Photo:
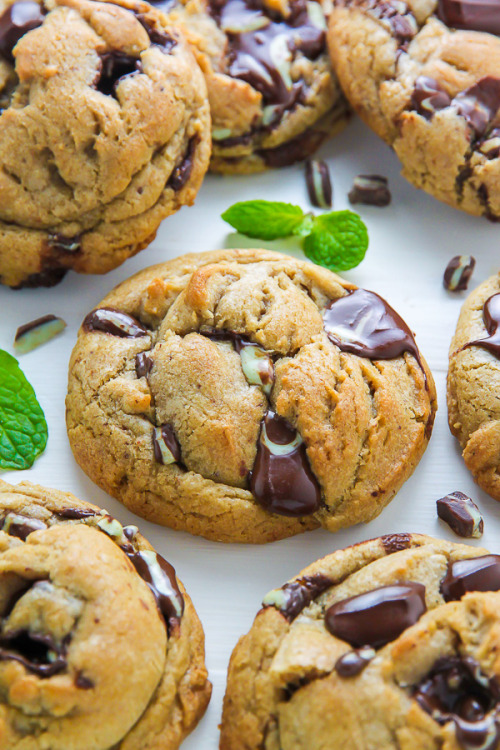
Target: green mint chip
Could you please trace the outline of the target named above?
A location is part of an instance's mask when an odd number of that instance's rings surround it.
[[[306,255],[312,261],[333,271],[345,271],[357,266],[364,258],[368,245],[368,234],[366,226],[357,214],[349,210],[343,210],[320,215],[316,217],[310,234],[303,239],[303,248]]]
[[[253,200],[235,203],[222,214],[222,219],[228,223],[239,232],[249,237],[267,240],[272,240],[287,237],[295,233],[303,223],[304,213],[300,207],[287,203],[262,200]]]
[[[37,400],[32,387],[19,367],[17,360],[5,351],[0,350],[0,470],[15,469],[19,470],[29,468],[33,463],[35,459],[45,448],[47,442],[48,432],[47,425],[44,414]]]

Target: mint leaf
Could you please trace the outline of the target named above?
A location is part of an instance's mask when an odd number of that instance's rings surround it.
[[[368,245],[368,234],[366,226],[357,214],[348,210],[343,210],[320,215],[315,218],[311,233],[303,240],[303,248],[306,256],[314,262],[333,271],[345,271],[358,265],[364,258]]]
[[[19,367],[17,360],[5,351],[0,350],[0,470],[13,469],[25,469],[31,466],[36,458],[45,448],[47,442],[48,432],[44,414],[37,400],[33,389]]]
[[[262,200],[255,200],[251,201],[239,202],[233,205],[222,214],[222,219],[228,223],[239,232],[249,237],[268,240],[288,237],[294,233],[303,222],[304,214],[301,207],[286,203]]]

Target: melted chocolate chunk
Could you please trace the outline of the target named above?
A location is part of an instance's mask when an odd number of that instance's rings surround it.
[[[362,289],[356,290],[330,303],[323,315],[324,328],[331,341],[343,351],[352,353],[362,357],[373,359],[393,359],[407,352],[411,353],[422,368],[420,355],[412,333],[401,317],[378,294]]]
[[[500,154],[500,128],[494,128],[487,134],[479,145],[480,152],[489,159],[496,159]]]
[[[438,517],[446,522],[457,535],[466,538],[478,538],[482,535],[484,528],[484,523],[478,508],[471,498],[461,492],[457,491],[437,500],[437,511]]]
[[[82,672],[78,672],[75,679],[75,685],[80,689],[87,690],[95,688],[95,683],[89,678],[85,676]]]
[[[90,517],[94,516],[99,515],[99,512],[90,509],[78,508],[65,508],[55,511],[55,515],[62,519],[75,520],[79,520]]]
[[[47,242],[48,245],[51,250],[74,254],[81,250],[81,235],[71,236],[73,237],[67,237],[61,234],[49,234]]]
[[[172,628],[178,626],[184,611],[184,599],[178,585],[174,568],[162,557],[154,551],[143,550],[139,551],[125,552],[140,576],[149,586],[157,602],[160,611],[168,627]]]
[[[446,289],[454,292],[466,290],[475,266],[475,257],[467,255],[459,255],[452,258],[446,267],[443,278],[443,284]]]
[[[292,0],[290,16],[285,20],[277,19],[260,0],[230,0],[224,3],[212,3],[212,13],[228,37],[229,59],[229,75],[245,81],[261,93],[266,105],[277,105],[283,111],[294,106],[302,92],[302,83],[292,83],[290,75],[290,66],[295,54],[299,51],[308,58],[315,59],[325,50],[325,31],[311,21],[305,0]]]
[[[375,657],[376,653],[373,648],[366,646],[359,649],[349,651],[342,655],[337,661],[335,665],[336,672],[342,677],[350,677],[358,675],[368,665],[371,660]]]
[[[381,538],[386,554],[391,554],[410,548],[411,544],[411,535],[406,533],[402,533],[398,534],[391,534],[382,536]]]
[[[60,283],[68,271],[66,268],[48,268],[38,273],[30,274],[21,282],[17,285],[10,288],[16,290],[27,288],[52,287]]]
[[[453,103],[460,115],[465,118],[468,124],[473,130],[476,137],[484,135],[487,130],[488,126],[495,116],[500,106],[500,79],[492,77],[484,77],[478,83],[466,90],[460,93],[454,98]]]
[[[167,465],[175,462],[179,462],[181,458],[181,454],[180,447],[173,428],[170,424],[166,423],[160,427],[153,431],[153,445],[155,460],[160,463]]]
[[[298,161],[302,161],[319,147],[326,137],[325,133],[313,128],[306,130],[295,138],[286,142],[281,145],[274,148],[259,150],[256,152],[264,161],[266,165],[272,168],[279,168],[291,165]]]
[[[141,352],[136,355],[135,362],[135,366],[136,374],[138,378],[145,377],[149,374],[153,366],[153,362],[152,358],[148,356],[145,352]]]
[[[0,636],[0,661],[14,660],[20,662],[27,670],[36,674],[42,679],[60,673],[67,667],[65,642],[61,645],[56,644],[51,636],[39,633],[33,633],[26,630],[16,630],[9,633],[5,633]]]
[[[500,555],[487,555],[468,559],[459,560],[449,564],[446,575],[441,583],[441,593],[446,601],[459,600],[468,592],[475,591],[500,591]]]
[[[87,331],[100,331],[112,335],[125,338],[136,338],[148,335],[149,333],[148,329],[135,318],[121,311],[111,308],[99,308],[89,313],[84,320],[82,326]]]
[[[310,576],[306,576],[287,583],[279,589],[271,591],[264,599],[263,603],[264,607],[273,606],[277,609],[291,622],[315,599],[326,590],[333,585],[333,581],[322,574],[317,574]]]
[[[47,525],[41,520],[14,513],[8,513],[2,522],[2,530],[9,535],[20,538],[21,540],[25,541],[29,535],[35,531],[47,529]]]
[[[198,139],[197,137],[192,137],[189,142],[186,153],[180,164],[174,168],[166,185],[171,188],[176,192],[182,189],[189,179],[192,171],[193,165],[194,154]]]
[[[363,2],[359,3],[369,15],[381,21],[383,25],[389,29],[393,35],[397,37],[400,46],[405,45],[415,36],[418,31],[418,26],[414,16],[404,2],[400,2],[397,0],[366,0]]]
[[[269,512],[287,516],[299,517],[313,513],[319,508],[321,500],[321,492],[317,481],[310,468],[305,446],[297,431],[287,422],[269,409],[262,422],[255,463],[250,477],[250,488],[257,501]]]
[[[438,660],[429,674],[414,690],[413,697],[425,712],[430,714],[440,725],[451,721],[455,723],[456,738],[463,748],[481,748],[481,750],[493,750],[498,747],[500,736],[500,728],[493,715],[498,712],[499,707],[500,692],[495,680],[491,680],[481,674],[479,667],[471,658],[447,657]]]
[[[457,29],[462,29],[487,32],[496,35],[500,35],[500,4],[495,0],[438,0],[438,5],[437,14],[439,19],[448,26]]]
[[[40,4],[31,0],[21,0],[10,5],[0,17],[0,55],[9,61],[13,60],[13,50],[18,41],[28,32],[42,25],[44,18],[43,8]]]
[[[463,348],[474,346],[479,346],[489,351],[500,359],[500,293],[497,293],[486,300],[483,309],[483,319],[489,336],[482,339],[475,340],[466,344]]]
[[[332,634],[356,647],[367,645],[378,648],[395,639],[405,630],[416,622],[426,612],[425,595],[425,586],[415,582],[385,586],[373,590],[335,603],[325,612],[325,625]]]
[[[152,44],[159,46],[163,52],[168,53],[177,45],[177,40],[175,39],[163,29],[159,29],[152,26],[148,18],[143,14],[137,14],[137,18],[147,32]],[[168,3],[157,3],[156,6],[163,5],[168,5]]]
[[[427,76],[419,76],[416,80],[411,99],[411,108],[430,121],[436,112],[451,105],[451,98],[436,80]]]
[[[101,55],[101,69],[95,85],[98,91],[106,95],[116,97],[116,88],[120,80],[127,76],[136,74],[142,70],[140,59],[131,56],[115,50]]]

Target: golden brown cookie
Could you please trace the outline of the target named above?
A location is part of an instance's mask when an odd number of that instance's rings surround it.
[[[0,480],[0,747],[9,750],[176,750],[203,714],[212,693],[204,662],[204,634],[193,606],[172,567],[142,537],[135,526],[123,526],[105,512],[66,493],[23,482],[14,487]]]
[[[436,406],[433,380],[408,327],[378,295],[355,287],[323,268],[278,253],[246,249],[187,255],[142,271],[117,287],[84,319],[70,363],[67,420],[69,439],[77,462],[94,481],[136,513],[156,522],[219,541],[268,542],[321,526],[331,531],[376,517],[418,464],[430,436]]]
[[[462,0],[336,0],[329,25],[329,46],[334,67],[348,100],[365,122],[394,149],[401,161],[404,175],[411,183],[450,205],[474,214],[500,218],[500,37],[500,23],[496,4]]]
[[[469,296],[463,306],[450,347],[447,389],[448,410],[450,430],[458,439],[463,449],[463,457],[476,482],[495,499],[500,500],[500,406],[498,396],[500,388],[500,275],[495,275],[476,288]]]
[[[214,171],[228,173],[249,173],[272,167],[287,166],[310,155],[328,136],[337,132],[344,126],[348,116],[347,105],[330,65],[326,44],[326,23],[322,0],[181,0],[173,8],[166,2],[170,21],[184,29],[206,78],[212,117],[213,154],[210,167]]]
[[[106,273],[149,244],[162,220],[184,205],[193,203],[208,165],[210,146],[210,117],[205,82],[184,39],[159,12],[141,0],[119,0],[107,3],[90,0],[49,0],[40,4],[34,0],[0,1],[0,282],[14,287],[56,284],[70,268],[83,273]]]
[[[375,539],[334,553],[307,567],[294,579],[267,595],[249,633],[240,639],[231,657],[221,730],[220,750],[422,750],[496,750],[500,741],[500,555],[489,555],[486,550],[410,534],[395,534]]]

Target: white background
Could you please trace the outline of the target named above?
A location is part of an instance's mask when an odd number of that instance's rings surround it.
[[[249,177],[207,177],[194,207],[186,208],[164,222],[153,245],[103,278],[68,274],[60,285],[52,289],[14,291],[0,287],[0,347],[12,353],[16,327],[49,312],[63,317],[69,325],[62,335],[20,359],[21,366],[33,385],[48,420],[49,434],[48,448],[29,471],[4,473],[2,479],[13,482],[24,479],[67,491],[103,507],[125,523],[138,523],[143,533],[176,568],[193,599],[206,631],[207,663],[214,689],[211,705],[195,732],[185,742],[182,750],[216,750],[226,668],[231,651],[239,636],[248,630],[266,592],[286,581],[314,560],[344,546],[382,534],[402,531],[427,533],[457,540],[445,525],[436,519],[435,500],[453,490],[465,491],[478,501],[486,523],[482,544],[493,551],[500,552],[500,506],[474,485],[461,459],[460,449],[448,431],[445,392],[448,347],[465,293],[451,294],[442,288],[442,274],[451,256],[458,254],[474,254],[477,262],[470,289],[500,270],[500,226],[453,210],[411,187],[399,174],[399,164],[394,154],[356,119],[340,136],[325,145],[319,153],[329,163],[334,189],[334,209],[348,208],[347,195],[354,175],[376,173],[388,176],[393,200],[388,208],[357,206],[369,229],[370,246],[364,263],[344,275],[352,282],[378,292],[392,304],[416,333],[417,342],[430,366],[437,384],[439,407],[435,428],[427,452],[411,478],[377,520],[333,535],[321,530],[265,546],[222,545],[154,525],[139,519],[91,483],[74,462],[65,433],[64,410],[68,361],[81,320],[114,285],[146,266],[189,252],[227,247],[264,245],[303,257],[295,241],[261,243],[231,233],[231,229],[219,216],[234,201],[261,198],[295,202],[310,211],[302,165]]]

